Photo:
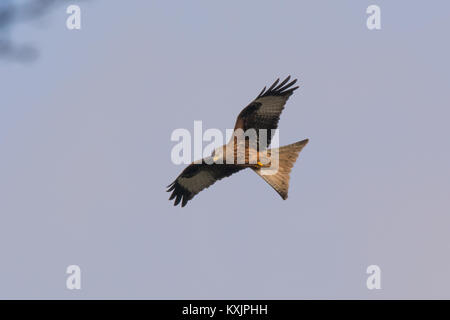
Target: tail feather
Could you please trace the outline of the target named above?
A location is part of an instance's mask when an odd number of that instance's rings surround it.
[[[278,152],[278,160],[277,167],[276,172],[272,174],[264,172],[265,168],[253,168],[254,171],[268,183],[271,187],[277,191],[284,200],[288,198],[289,181],[290,177],[289,175],[293,166],[297,159],[300,152],[309,141],[310,140],[307,139],[288,145],[278,148],[269,150],[271,156],[276,152]],[[275,155],[272,161],[277,158]]]

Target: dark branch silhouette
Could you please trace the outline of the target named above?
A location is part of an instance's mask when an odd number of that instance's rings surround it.
[[[11,38],[11,32],[17,25],[41,18],[50,12],[54,7],[80,3],[80,0],[29,0],[18,3],[14,0],[0,0],[0,58],[21,61],[31,61],[37,58],[38,54],[38,50],[29,44],[20,44],[20,40]]]

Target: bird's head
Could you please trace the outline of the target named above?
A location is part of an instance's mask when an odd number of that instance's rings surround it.
[[[214,162],[216,163],[220,163],[220,164],[224,163],[224,147],[222,146],[213,150],[211,156],[212,157]]]

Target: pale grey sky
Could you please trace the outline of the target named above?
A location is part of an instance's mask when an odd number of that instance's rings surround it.
[[[67,31],[65,6],[55,7],[49,16],[7,30],[17,43],[28,43],[37,49],[40,57],[31,64],[0,59],[0,84],[2,95],[0,110],[0,298],[364,298],[450,298],[450,232],[450,210],[449,91],[450,78],[448,33],[450,4],[445,1],[274,1],[139,1],[97,0],[82,4],[82,31]],[[184,169],[171,163],[171,132],[177,128],[193,129],[194,120],[202,120],[205,128],[231,128],[238,113],[266,85],[289,74],[300,79],[301,86],[289,100],[280,120],[280,144],[311,138],[292,171],[289,199],[284,201],[253,172],[241,172],[200,193],[185,208],[173,207],[164,188]],[[67,265],[78,264],[82,271],[82,290],[72,292],[65,287]],[[381,6],[382,30],[370,32],[366,27],[366,7],[372,3]],[[369,291],[366,287],[366,268],[373,263],[382,269],[382,290]]]

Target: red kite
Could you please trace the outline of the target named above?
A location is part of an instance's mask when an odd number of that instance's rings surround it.
[[[276,190],[283,199],[287,199],[289,184],[289,174],[302,148],[308,143],[308,139],[275,149],[267,149],[273,136],[273,130],[277,128],[281,113],[288,99],[299,86],[292,87],[298,79],[289,82],[290,76],[280,83],[278,78],[267,91],[265,86],[260,94],[246,107],[239,114],[236,121],[234,132],[247,132],[253,128],[259,148],[254,148],[246,141],[244,149],[245,154],[243,163],[235,160],[243,154],[238,151],[235,134],[227,144],[213,151],[211,156],[191,164],[183,170],[176,180],[169,185],[167,191],[172,193],[169,200],[175,199],[174,205],[181,203],[182,208],[198,193],[223,178],[228,177],[237,172],[246,168],[250,168],[265,180],[272,188]],[[263,174],[263,169],[272,165],[271,161],[274,157],[269,157],[274,154],[278,154],[277,171],[273,174]],[[266,145],[262,148],[259,143],[261,138],[265,128]],[[232,160],[224,162],[224,156],[231,152]],[[269,159],[269,164],[261,161]]]

